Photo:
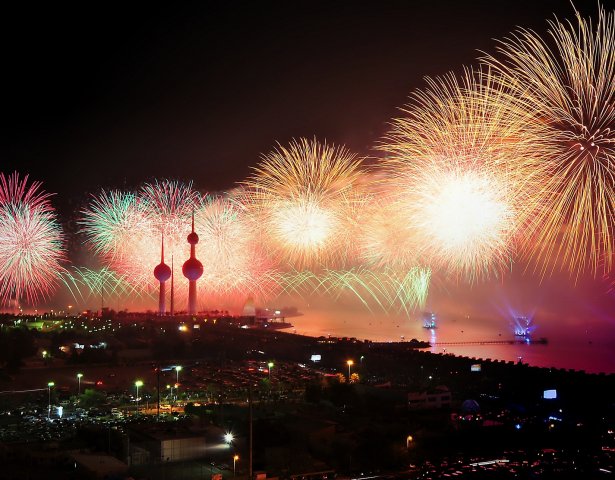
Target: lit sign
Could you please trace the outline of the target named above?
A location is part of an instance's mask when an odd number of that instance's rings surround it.
[[[549,390],[545,390],[543,393],[543,399],[556,399],[557,397],[557,392],[555,389],[551,389]]]

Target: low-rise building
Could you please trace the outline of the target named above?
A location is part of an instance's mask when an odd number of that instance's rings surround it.
[[[431,409],[447,408],[451,406],[451,393],[448,387],[444,386],[437,386],[432,390],[426,391],[408,392],[408,408],[412,410]]]

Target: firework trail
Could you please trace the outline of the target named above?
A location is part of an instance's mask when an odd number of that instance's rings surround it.
[[[532,31],[521,29],[509,38],[501,42],[496,56],[486,56],[483,60],[499,72],[502,85],[511,91],[518,106],[533,114],[532,126],[544,133],[541,144],[548,146],[549,154],[543,155],[547,201],[528,225],[528,234],[524,249],[544,275],[559,265],[577,276],[588,270],[596,275],[610,271],[613,267],[615,206],[615,13],[600,8],[597,24],[582,18],[577,11],[575,24],[555,20],[549,22],[549,40],[545,40]]]
[[[32,304],[49,297],[57,285],[60,276],[64,270],[62,264],[65,259],[62,233],[54,210],[49,200],[50,194],[42,191],[40,182],[33,182],[28,185],[28,176],[21,178],[17,172],[7,176],[0,172],[0,304],[7,305],[13,299],[18,303],[22,299]]]
[[[417,308],[423,307],[428,293],[431,273],[429,269],[415,267],[405,271],[398,269],[385,268],[381,269],[369,269],[362,267],[357,267],[344,270],[325,270],[316,273],[308,270],[298,271],[292,271],[281,274],[279,282],[283,287],[285,293],[303,297],[326,296],[337,300],[342,297],[358,299],[363,305],[371,311],[378,310],[388,313],[392,311],[403,312],[408,314]]]
[[[413,95],[411,104],[403,110],[406,116],[395,120],[387,141],[382,147],[389,154],[385,164],[388,176],[385,183],[392,209],[387,221],[395,225],[395,235],[405,240],[407,250],[402,253],[453,276],[473,281],[500,273],[509,267],[515,250],[515,241],[521,227],[541,199],[540,183],[545,175],[535,152],[540,139],[536,131],[527,127],[530,114],[509,101],[508,92],[497,83],[489,71],[467,71],[460,80],[452,75],[428,80],[428,88]]]
[[[250,198],[249,205],[251,212],[258,220],[265,243],[270,247],[275,257],[295,268],[314,267],[321,265],[344,264],[356,249],[353,244],[358,225],[355,215],[362,201],[360,186],[363,182],[359,159],[343,147],[338,147],[320,143],[315,140],[300,139],[292,141],[288,147],[279,145],[275,150],[264,156],[251,178],[245,182]]]
[[[143,296],[144,292],[136,288],[132,285],[123,277],[107,267],[103,267],[99,269],[92,269],[84,267],[74,267],[62,275],[62,281],[76,301],[87,303],[94,299],[110,303],[119,299],[129,299],[133,300],[137,297]]]

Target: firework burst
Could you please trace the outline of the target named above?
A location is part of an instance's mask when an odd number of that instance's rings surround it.
[[[177,198],[173,197],[177,192],[189,192],[189,186],[178,186],[173,182],[162,181],[144,186],[142,190],[136,192],[104,191],[93,197],[87,208],[82,211],[81,223],[88,242],[107,266],[135,288],[145,290],[154,288],[155,283],[151,272],[159,261],[162,234],[165,234],[165,248],[169,254],[182,255],[185,238],[189,230],[188,215],[194,205],[177,206]],[[194,198],[189,195],[180,198]],[[161,191],[154,191],[158,186]]]
[[[520,30],[499,45],[499,56],[487,56],[484,60],[499,72],[502,85],[511,91],[517,104],[533,115],[532,126],[544,132],[542,143],[547,145],[550,151],[544,158],[544,166],[547,170],[544,189],[549,194],[544,207],[538,211],[529,226],[525,249],[545,274],[558,263],[577,275],[589,269],[594,275],[610,271],[613,266],[615,203],[615,12],[607,13],[601,7],[596,25],[582,18],[577,11],[577,24],[550,21],[549,42],[530,30]],[[603,258],[609,259],[606,263],[600,263]]]
[[[237,200],[220,196],[214,197],[204,196],[193,190],[192,185],[165,180],[146,184],[135,192],[103,192],[93,197],[89,205],[83,212],[82,224],[89,243],[101,257],[106,267],[102,272],[115,274],[118,281],[108,275],[104,276],[104,288],[114,284],[120,293],[128,291],[126,285],[143,295],[149,295],[158,286],[152,273],[160,258],[161,237],[164,233],[166,255],[180,262],[188,256],[187,236],[190,231],[190,217],[194,211],[196,228],[200,235],[199,254],[205,268],[203,279],[197,284],[202,305],[235,305],[249,294],[260,299],[267,298],[277,287],[271,279],[273,274],[268,261],[254,241],[255,226],[247,216],[243,205]],[[97,276],[88,271],[78,279],[88,288],[97,287]],[[178,281],[175,289],[177,302],[182,302],[187,295],[187,285]]]
[[[361,201],[361,194],[358,187],[361,183],[360,161],[346,149],[303,139],[292,141],[288,147],[281,146],[265,156],[252,177],[245,183],[249,192],[249,204],[253,215],[257,218],[266,244],[270,246],[276,257],[296,268],[345,262],[355,249],[351,246],[353,234],[357,227],[355,214]]]
[[[260,300],[268,299],[278,287],[272,280],[274,273],[271,263],[255,240],[256,226],[251,218],[247,215],[245,207],[237,198],[216,196],[217,197],[205,197],[195,214],[196,227],[201,237],[200,256],[205,267],[201,289],[209,298],[230,300],[234,298],[242,303],[248,295]]]
[[[41,190],[41,182],[34,182],[28,185],[28,175],[22,178],[16,173],[6,176],[0,172],[0,303],[7,305],[14,299],[18,302],[23,299],[32,304],[49,296],[57,284],[60,276],[64,270],[62,264],[65,258],[62,233],[53,208],[49,200],[49,194]]]
[[[141,188],[138,195],[139,200],[143,203],[143,208],[152,224],[156,228],[167,237],[173,238],[177,232],[185,232],[190,216],[194,210],[201,202],[201,196],[193,188],[191,183],[185,183],[164,179],[145,184]]]
[[[527,127],[529,114],[509,101],[508,92],[496,82],[489,71],[469,71],[459,80],[452,75],[437,79],[428,79],[428,88],[414,94],[412,104],[404,109],[406,116],[395,120],[387,143],[382,148],[390,154],[385,164],[389,177],[385,183],[394,213],[390,218],[397,226],[396,235],[409,239],[405,242],[412,251],[403,253],[456,276],[474,280],[504,270],[511,262],[517,233],[539,199],[542,189],[538,187],[544,174],[536,157],[536,147],[541,139],[535,131]]]

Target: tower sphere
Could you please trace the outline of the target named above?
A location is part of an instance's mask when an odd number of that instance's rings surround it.
[[[202,275],[204,271],[204,267],[200,261],[193,257],[191,257],[183,264],[182,269],[183,274],[187,279],[191,281],[195,281],[199,279]]]
[[[197,234],[193,231],[188,235],[187,240],[190,245],[195,245],[199,242],[199,238]]]
[[[160,282],[164,282],[168,280],[170,278],[171,274],[171,270],[169,266],[164,263],[160,263],[155,267],[154,271],[154,275],[156,279]]]

